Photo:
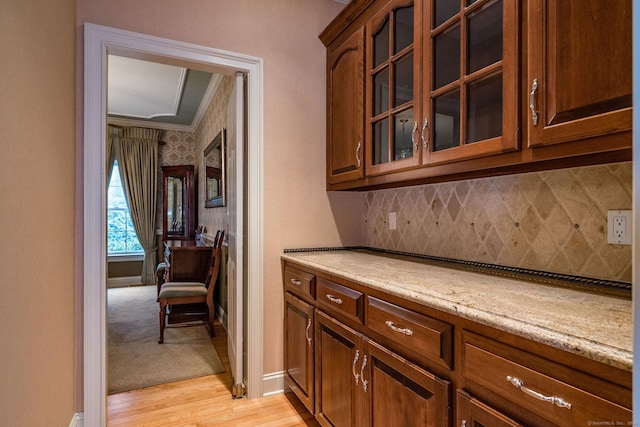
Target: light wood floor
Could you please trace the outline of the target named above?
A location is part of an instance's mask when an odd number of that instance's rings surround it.
[[[263,398],[249,400],[245,398],[234,400],[231,396],[232,381],[227,353],[227,337],[223,328],[216,322],[216,337],[212,340],[225,366],[226,373],[208,376],[121,393],[107,396],[108,427],[129,426],[231,426],[235,427],[272,426],[319,426],[297,398],[289,393]]]

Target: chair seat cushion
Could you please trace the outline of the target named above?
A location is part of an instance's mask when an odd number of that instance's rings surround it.
[[[159,299],[180,297],[197,296],[202,296],[207,294],[207,288],[204,283],[196,282],[165,282],[162,286],[158,297]]]

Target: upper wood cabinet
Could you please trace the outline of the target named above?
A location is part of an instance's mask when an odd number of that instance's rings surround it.
[[[632,123],[632,0],[607,1],[599,0],[583,0],[577,5],[572,2],[557,0],[530,0],[528,14],[529,39],[528,44],[528,100],[528,144],[532,147],[544,146],[631,130]]]
[[[374,175],[396,170],[418,166],[421,162],[418,127],[421,120],[420,104],[422,57],[421,53],[422,25],[421,3],[410,0],[392,0],[381,9],[367,22],[366,63],[367,72],[365,97],[366,101],[366,148],[365,152],[367,175]]]
[[[340,45],[329,53],[327,64],[327,113],[329,117],[327,121],[327,181],[331,184],[355,180],[364,177],[363,158],[364,154],[363,115],[364,89],[364,28],[360,28]]]
[[[461,2],[446,0],[426,1],[425,11],[426,21],[431,29],[430,34],[426,34],[424,75],[426,90],[423,95],[425,114],[423,137],[425,164],[429,165],[494,154],[518,149],[518,78],[519,2],[507,0],[479,0],[461,8]]]
[[[327,49],[327,186],[328,190],[387,187],[510,173],[631,160],[632,99],[631,34],[631,1],[584,0],[578,8],[571,2],[552,0],[529,0],[525,2],[506,0],[352,0],[320,36]]]

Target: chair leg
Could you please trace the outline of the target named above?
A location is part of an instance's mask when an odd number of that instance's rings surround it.
[[[166,311],[166,305],[167,305],[166,301],[160,301],[159,321],[160,329],[160,336],[158,342],[160,344],[162,344],[164,339],[164,335]]]

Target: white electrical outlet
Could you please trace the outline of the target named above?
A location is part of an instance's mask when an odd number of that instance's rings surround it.
[[[632,245],[632,210],[612,210],[608,212],[608,243],[611,244]]]
[[[389,230],[396,230],[397,228],[397,216],[396,212],[389,212],[389,222],[388,220],[389,226]]]

